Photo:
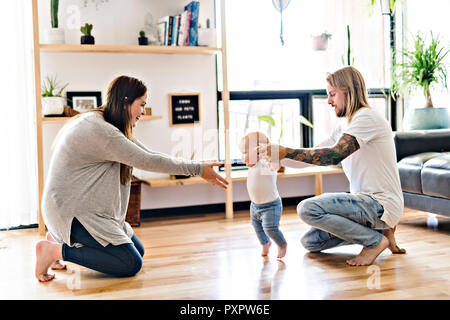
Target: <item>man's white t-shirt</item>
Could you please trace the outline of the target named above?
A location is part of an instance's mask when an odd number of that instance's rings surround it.
[[[256,164],[248,169],[247,186],[248,193],[251,201],[257,204],[261,204],[271,202],[276,200],[279,196],[276,183],[277,179],[277,172],[269,167],[268,161],[264,159],[260,159]]]
[[[346,121],[339,124],[333,131],[330,138],[326,143],[330,146],[337,142],[340,136],[344,133],[353,136],[357,139],[360,149],[355,152],[341,162],[344,171],[350,183],[350,192],[358,195],[358,193],[367,195],[378,201],[384,208],[384,212],[381,219],[391,227],[397,225],[403,215],[404,205],[396,158],[396,152],[391,128],[388,122],[373,108],[361,108],[354,116],[350,124]]]

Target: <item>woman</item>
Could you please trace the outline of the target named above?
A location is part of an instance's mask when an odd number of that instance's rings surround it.
[[[46,240],[39,241],[36,246],[36,261],[35,276],[40,281],[51,281],[55,276],[48,273],[48,268],[63,269],[64,265],[59,264],[59,260],[69,261],[106,274],[122,277],[135,275],[141,269],[144,252],[143,246],[125,219],[129,198],[132,167],[150,171],[196,176],[200,176],[213,185],[225,188],[228,182],[212,169],[222,163],[204,163],[173,158],[166,155],[149,150],[133,137],[133,128],[143,113],[147,98],[147,88],[140,80],[125,76],[120,76],[112,81],[108,88],[106,104],[100,108],[82,115],[67,125],[61,133],[53,154],[43,195],[42,207],[43,217],[49,232]]]

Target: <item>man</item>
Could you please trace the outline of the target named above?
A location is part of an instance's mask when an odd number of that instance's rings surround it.
[[[396,161],[396,155],[392,131],[388,122],[369,106],[364,79],[358,70],[352,67],[346,67],[327,76],[328,103],[334,108],[337,118],[346,118],[346,123],[339,124],[333,131],[328,140],[321,143],[318,147],[305,149],[294,149],[276,145],[262,146],[258,148],[259,155],[267,157],[275,163],[285,158],[316,165],[335,165],[342,162],[343,169],[350,183],[350,193],[328,193],[302,201],[297,208],[298,213],[302,220],[313,227],[302,237],[302,243],[308,251],[317,252],[341,245],[360,244],[363,248],[359,255],[346,261],[350,265],[359,266],[372,264],[381,252],[388,248],[394,253],[406,253],[397,246],[394,235],[395,228],[402,216],[404,207],[400,181]]]

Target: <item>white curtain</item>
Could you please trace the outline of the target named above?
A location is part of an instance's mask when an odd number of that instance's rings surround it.
[[[0,19],[0,30],[3,30],[1,39],[0,78],[0,213],[0,229],[33,224],[37,223],[38,219],[37,155],[36,148],[35,102],[33,49],[32,8],[30,0],[10,0],[1,2]]]

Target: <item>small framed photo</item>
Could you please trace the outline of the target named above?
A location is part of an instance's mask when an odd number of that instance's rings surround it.
[[[75,110],[79,112],[85,112],[90,110],[101,106],[102,104],[101,91],[87,92],[76,92],[72,91],[72,92],[68,91],[67,96],[68,106]]]

